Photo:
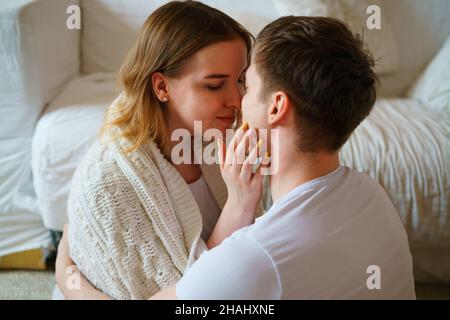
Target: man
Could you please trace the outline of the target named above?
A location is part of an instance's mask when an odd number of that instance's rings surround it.
[[[378,183],[367,176],[340,165],[338,151],[356,128],[370,112],[376,99],[376,76],[372,70],[373,60],[363,48],[362,41],[351,34],[347,27],[335,19],[298,17],[284,17],[268,25],[257,38],[251,66],[247,72],[248,91],[242,102],[243,117],[254,128],[279,129],[279,145],[271,148],[279,151],[278,157],[273,157],[273,164],[279,171],[271,177],[270,185],[274,206],[252,225],[236,232],[217,247],[204,253],[186,273],[176,287],[176,296],[180,299],[415,299],[414,280],[412,270],[412,261],[407,236],[397,213],[386,193]]]
[[[157,299],[415,299],[412,261],[407,236],[397,213],[386,193],[376,181],[365,175],[339,165],[339,150],[351,134],[370,112],[375,102],[377,78],[373,71],[373,58],[364,50],[362,40],[355,37],[347,27],[336,19],[305,17],[283,17],[268,25],[257,38],[251,65],[247,72],[247,93],[242,102],[243,116],[252,128],[279,130],[279,137],[270,147],[280,153],[272,159],[272,166],[279,168],[270,178],[271,193],[274,203],[268,212],[252,224],[237,231],[214,248],[203,252],[178,283],[154,296]]]

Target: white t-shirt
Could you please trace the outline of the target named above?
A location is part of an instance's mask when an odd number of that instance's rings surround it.
[[[201,176],[198,180],[188,185],[193,195],[200,210],[202,216],[203,224],[203,228],[201,237],[206,243],[217,222],[220,215],[221,211],[203,176]]]
[[[212,250],[205,250],[177,284],[176,290],[178,299],[415,299],[412,259],[405,230],[397,213],[386,193],[376,181],[365,175],[346,167],[340,167],[332,173],[308,182],[297,187],[275,203],[266,214],[256,220],[254,224],[237,231]]]

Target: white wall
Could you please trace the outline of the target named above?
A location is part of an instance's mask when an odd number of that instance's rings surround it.
[[[398,45],[401,65],[399,72],[393,75],[383,77],[381,91],[384,95],[391,96],[401,95],[418,76],[428,64],[443,44],[445,40],[450,34],[450,0],[385,0],[386,11],[394,33]]]

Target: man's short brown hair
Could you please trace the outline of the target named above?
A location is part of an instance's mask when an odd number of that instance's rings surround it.
[[[376,99],[376,86],[378,79],[373,70],[374,62],[372,55],[366,49],[360,36],[352,33],[347,25],[336,19],[323,17],[298,17],[291,16],[280,18],[265,27],[256,40],[253,56],[257,71],[263,82],[264,100],[271,92],[284,91],[294,105],[299,127],[299,150],[303,152],[338,151],[357,127],[371,111]]]

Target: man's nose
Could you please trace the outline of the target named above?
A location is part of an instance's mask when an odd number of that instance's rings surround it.
[[[227,106],[231,108],[240,109],[241,107],[242,100],[243,96],[241,91],[238,85],[236,85],[234,89],[231,91],[227,101]]]

